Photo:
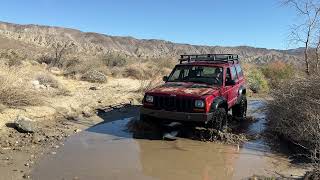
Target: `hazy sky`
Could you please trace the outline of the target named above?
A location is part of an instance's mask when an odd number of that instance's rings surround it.
[[[288,45],[288,37],[290,26],[297,18],[294,11],[287,7],[282,6],[280,0],[7,0],[1,2],[0,11],[0,21],[25,24],[38,24],[60,26],[74,28],[84,31],[97,32],[110,35],[127,36],[131,36],[142,39],[162,39],[176,42],[192,44],[233,46],[242,45],[246,45],[259,47],[285,49],[294,47]]]

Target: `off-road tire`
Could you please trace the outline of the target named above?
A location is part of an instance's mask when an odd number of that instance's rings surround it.
[[[244,96],[241,96],[239,102],[237,104],[233,106],[232,111],[232,116],[237,119],[240,120],[241,120],[246,118],[247,108],[247,100],[246,96],[242,95]]]
[[[140,114],[140,122],[147,123],[151,123],[152,119],[151,121],[151,117],[148,116],[143,114]]]
[[[226,128],[227,128],[227,113],[225,109],[226,108],[218,108],[213,112],[213,116],[211,122],[209,123],[212,129],[213,128],[217,130],[222,131]]]

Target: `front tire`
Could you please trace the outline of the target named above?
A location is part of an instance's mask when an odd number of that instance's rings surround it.
[[[247,110],[247,99],[245,95],[244,95],[242,96],[241,96],[239,101],[238,104],[234,105],[234,107],[232,109],[232,116],[236,118],[237,119],[244,119],[246,118]]]
[[[218,108],[214,111],[212,121],[210,123],[212,127],[213,128],[217,130],[221,131],[226,128],[227,128],[227,113],[225,108]]]

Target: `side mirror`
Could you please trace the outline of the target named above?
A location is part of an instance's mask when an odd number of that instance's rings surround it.
[[[226,81],[225,85],[227,86],[231,86],[236,85],[236,84],[235,80],[230,80]]]
[[[163,81],[166,81],[164,82],[168,81],[168,76],[164,76],[163,79]]]

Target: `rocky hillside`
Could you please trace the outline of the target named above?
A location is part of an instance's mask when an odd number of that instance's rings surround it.
[[[280,60],[294,63],[299,62],[299,56],[295,53],[289,53],[292,51],[286,51],[274,50],[244,46],[232,47],[210,46],[203,46],[184,44],[179,44],[162,40],[154,40],[136,39],[132,37],[126,37],[110,36],[102,34],[87,32],[83,32],[78,30],[66,28],[34,25],[21,25],[3,22],[0,22],[0,50],[15,49],[27,55],[34,53],[42,53],[52,49],[55,44],[60,43],[72,42],[74,45],[75,53],[92,56],[109,53],[113,53],[125,55],[129,57],[151,58],[168,57],[176,57],[180,54],[197,53],[235,53],[240,55],[244,61],[255,63],[265,63],[271,61]]]

